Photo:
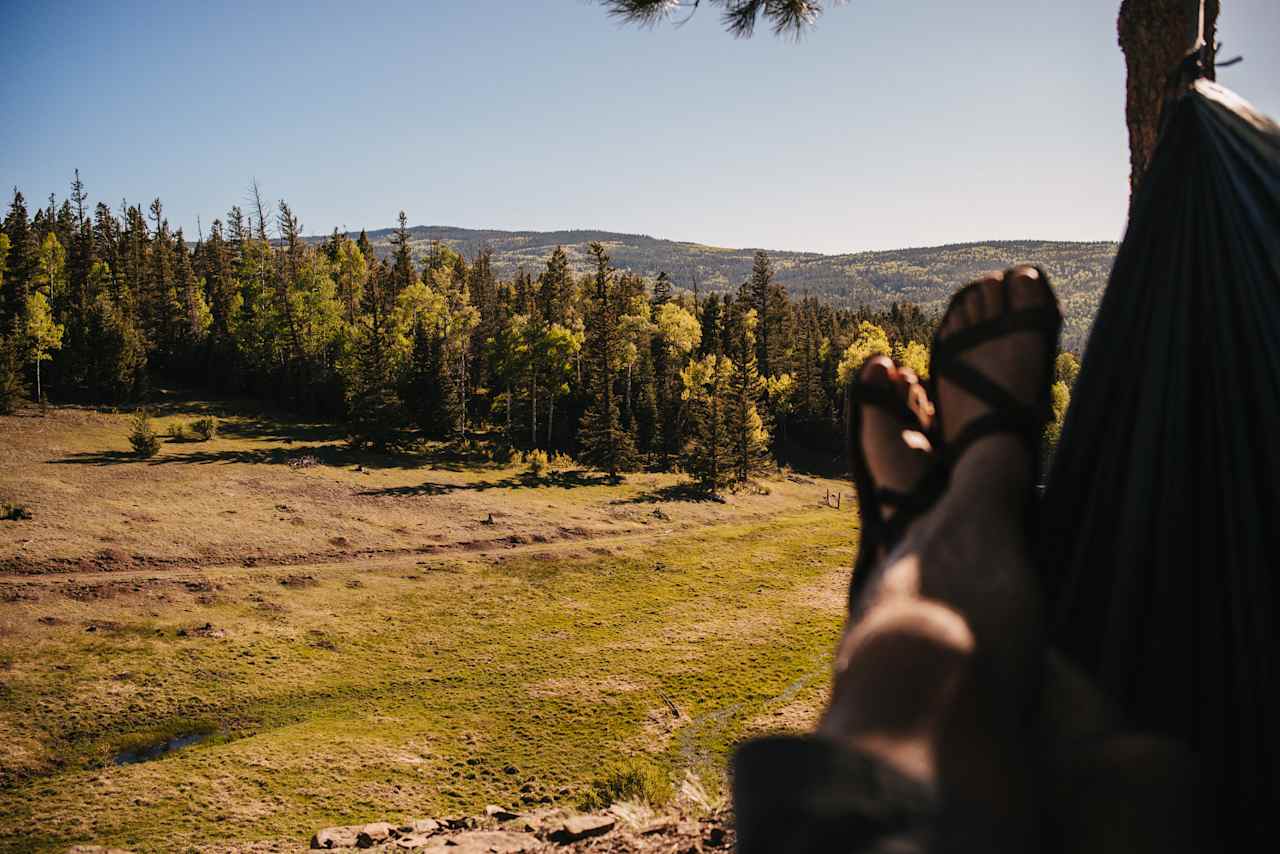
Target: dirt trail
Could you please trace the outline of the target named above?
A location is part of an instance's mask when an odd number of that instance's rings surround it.
[[[691,535],[702,529],[780,518],[777,514],[741,514],[729,523],[718,521],[707,524],[670,524],[622,533],[606,534],[578,529],[559,532],[556,539],[533,540],[527,536],[510,536],[399,549],[371,550],[367,552],[303,555],[282,560],[261,560],[251,556],[240,561],[200,564],[180,563],[134,567],[22,572],[0,571],[0,584],[57,585],[63,583],[76,583],[136,580],[180,581],[219,575],[242,575],[256,573],[345,570],[357,565],[387,567],[433,564],[466,559],[489,559],[543,553],[550,553],[652,542],[666,537]]]
[[[488,558],[544,552],[557,552],[586,547],[595,547],[653,541],[682,532],[674,527],[665,530],[527,543],[508,542],[478,547],[470,543],[451,544],[427,551],[414,549],[398,553],[374,553],[316,561],[231,563],[212,564],[195,567],[182,566],[171,569],[153,567],[114,570],[78,571],[47,573],[0,573],[0,583],[24,583],[54,585],[63,582],[82,582],[136,579],[177,581],[198,578],[207,578],[211,573],[232,574],[336,570],[372,564],[380,566],[416,565],[445,562],[469,558]]]

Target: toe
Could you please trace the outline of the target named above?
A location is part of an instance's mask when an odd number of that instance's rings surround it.
[[[908,407],[917,417],[926,432],[931,428],[935,409],[924,386],[920,382],[918,376],[910,368],[900,368],[899,375],[903,384],[904,398]]]
[[[948,312],[942,330],[942,337],[981,321],[989,314],[988,304],[999,305],[989,294],[993,288],[999,286],[1001,278],[993,273],[979,278],[961,291],[957,298],[957,303],[954,310]]]
[[[973,318],[974,322],[982,322],[997,315],[1003,310],[1004,290],[1004,284],[1003,277],[992,275],[983,278],[977,290],[980,295],[980,302],[977,308],[977,314]]]
[[[1028,308],[1051,303],[1053,299],[1052,293],[1044,285],[1043,277],[1037,268],[1027,265],[1020,265],[1010,269],[1007,274],[1005,286],[1008,290],[1011,306],[1015,309]]]
[[[870,357],[863,365],[859,373],[859,378],[862,382],[873,385],[893,382],[895,378],[896,368],[893,362],[888,357],[881,355]]]

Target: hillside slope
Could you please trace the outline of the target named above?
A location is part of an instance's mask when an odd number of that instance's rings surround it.
[[[979,274],[1018,262],[1038,263],[1048,272],[1058,291],[1067,318],[1063,344],[1077,350],[1083,346],[1118,245],[1112,242],[1017,241],[997,241],[835,255],[769,250],[778,279],[795,296],[810,294],[843,306],[885,307],[896,301],[908,301],[940,309],[953,289]],[[475,230],[443,226],[415,226],[410,229],[415,252],[423,255],[432,240],[443,241],[470,258],[486,245],[492,249],[495,272],[505,278],[522,269],[535,274],[558,244],[564,246],[576,272],[588,270],[587,245],[594,240],[605,243],[615,266],[651,277],[664,270],[682,287],[707,293],[733,290],[750,272],[754,249],[734,249],[598,230],[528,231]],[[379,254],[390,253],[391,228],[368,233]]]

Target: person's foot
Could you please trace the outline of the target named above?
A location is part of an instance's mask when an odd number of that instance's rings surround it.
[[[1005,390],[1012,398],[1032,411],[1046,400],[1046,387],[1053,377],[1045,375],[1046,351],[1057,343],[1041,328],[1012,331],[980,343],[954,357]],[[964,291],[945,318],[938,334],[939,346],[944,345],[951,337],[1009,312],[1054,306],[1054,299],[1035,267],[1021,266],[1013,268],[1004,276],[988,275]],[[1005,486],[1004,496],[1023,496],[1032,472],[1032,460],[1026,443],[1013,433],[997,433],[978,440],[955,461],[952,480],[964,480],[968,474],[978,476],[989,486]],[[994,410],[991,403],[976,396],[943,374],[935,379],[940,431],[944,444],[954,443],[970,423]]]
[[[862,411],[860,441],[871,477],[877,488],[887,488],[899,494],[910,494],[932,464],[932,446],[926,434],[932,424],[934,408],[914,371],[900,367],[883,355],[868,360],[859,373],[859,381],[865,385],[889,387],[921,423],[917,426],[904,425],[898,416],[875,405],[865,405]],[[877,509],[882,519],[889,520],[897,510],[893,506],[881,505]]]

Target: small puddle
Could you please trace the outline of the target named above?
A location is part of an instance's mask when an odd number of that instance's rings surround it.
[[[115,765],[126,765],[155,760],[180,749],[206,740],[216,734],[214,731],[201,731],[176,736],[148,745],[133,747],[122,750],[114,756],[113,761]]]

